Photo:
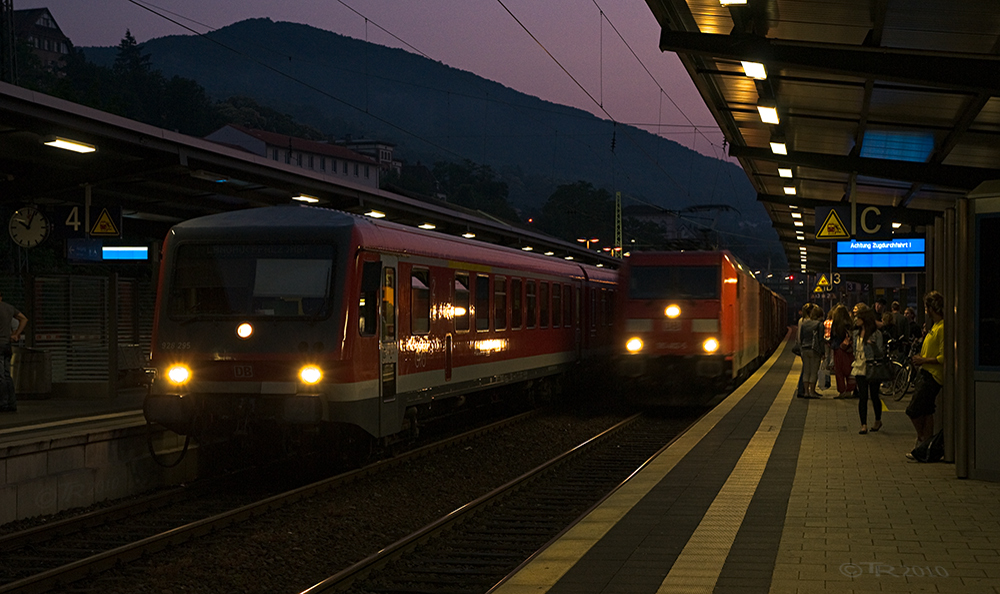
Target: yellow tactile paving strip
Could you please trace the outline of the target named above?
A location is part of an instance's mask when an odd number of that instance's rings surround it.
[[[493,590],[490,594],[539,594],[548,591],[589,550],[685,457],[716,424],[723,417],[749,392],[774,364],[783,349],[784,344],[748,380],[680,437],[666,450],[624,484],[611,496],[558,540],[537,556],[510,579]],[[782,393],[793,393],[800,366],[797,360],[789,376],[792,380],[792,390],[783,389]],[[775,438],[781,425],[779,420],[772,428]],[[789,400],[784,399],[784,408],[780,407],[782,419]]]
[[[797,366],[793,366],[793,372],[789,374],[778,394],[738,462],[659,588],[656,594],[712,594],[726,560],[769,459],[796,388],[798,377]]]
[[[770,590],[771,594],[881,592],[938,592],[952,594],[1000,594],[1000,484],[957,479],[953,464],[921,464],[905,460],[904,453],[913,446],[914,430],[902,410],[907,402],[889,402],[890,411],[883,413],[884,428],[877,433],[858,435],[857,400],[812,400],[809,404],[798,461]]]

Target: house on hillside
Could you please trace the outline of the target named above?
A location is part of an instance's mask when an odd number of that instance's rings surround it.
[[[72,44],[69,38],[63,33],[47,8],[16,10],[12,11],[14,35],[16,39],[25,41],[33,50],[48,70],[53,71],[57,70],[65,64],[65,57],[69,54]]]
[[[235,147],[278,162],[292,165],[330,176],[375,188],[379,187],[380,165],[375,159],[339,145],[293,137],[281,134],[248,128],[239,125],[229,124],[205,137],[206,140]]]
[[[396,145],[391,143],[381,141],[366,139],[353,139],[348,135],[345,139],[336,141],[337,144],[361,154],[368,156],[378,161],[380,167],[383,173],[387,173],[393,171],[398,174],[402,174],[402,163],[394,158],[394,150]]]

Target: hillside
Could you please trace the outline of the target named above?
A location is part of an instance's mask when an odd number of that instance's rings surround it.
[[[215,31],[207,37],[171,36],[143,42],[144,52],[152,56],[152,65],[168,76],[178,75],[198,81],[217,100],[236,95],[249,96],[331,136],[377,137],[397,144],[397,156],[408,163],[469,160],[489,165],[509,183],[511,203],[524,213],[536,213],[557,185],[582,179],[624,195],[625,205],[647,203],[677,210],[694,205],[728,204],[737,210],[698,221],[731,233],[726,241],[734,250],[747,241],[752,250],[773,253],[775,261],[784,261],[775,234],[743,171],[730,163],[706,157],[676,143],[634,128],[600,119],[584,111],[548,102],[418,55],[361,41],[301,24],[251,19]],[[89,60],[107,66],[113,64],[116,48],[83,48]],[[612,134],[617,140],[612,154]]]

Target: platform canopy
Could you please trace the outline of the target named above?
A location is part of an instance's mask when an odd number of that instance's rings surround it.
[[[384,213],[386,220],[410,226],[432,223],[437,232],[453,235],[474,234],[476,240],[575,260],[615,267],[621,260],[539,232],[433,198],[401,195],[279,162],[236,148],[162,129],[9,84],[0,82],[0,206],[17,207],[30,204],[54,213],[85,204],[88,197],[92,204],[119,207],[125,220],[122,225],[160,240],[171,224],[200,216],[238,209],[295,203],[294,197],[304,195],[320,201],[315,205],[363,215],[373,211]],[[77,146],[52,147],[51,142],[62,140],[83,143]]]
[[[897,223],[897,235],[921,233],[924,225],[984,181],[1000,179],[1000,7],[995,0],[944,2],[937,0],[744,0],[646,0],[661,27],[660,50],[677,53],[726,137],[730,155],[740,161],[779,234],[793,271],[799,271],[801,247],[806,247],[808,271],[827,271],[833,242],[816,239],[816,207],[856,205],[877,207],[886,224]]]

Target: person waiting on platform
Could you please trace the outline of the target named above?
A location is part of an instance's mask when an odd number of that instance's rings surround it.
[[[851,338],[852,322],[850,313],[844,304],[838,304],[831,312],[832,323],[831,328],[830,344],[833,352],[832,370],[836,379],[838,394],[835,398],[848,398],[853,396],[856,387],[854,379],[851,375],[851,367],[854,359],[853,352],[853,344]]]
[[[918,445],[934,435],[934,414],[936,410],[936,399],[943,385],[944,373],[944,331],[943,324],[944,298],[938,291],[931,291],[924,298],[925,312],[932,324],[922,343],[920,354],[913,356],[912,363],[920,366],[920,373],[917,383],[917,389],[906,410],[906,414],[911,420],[917,433],[916,444]],[[906,453],[907,458],[913,458],[912,453]]]
[[[821,396],[816,390],[820,362],[825,353],[822,321],[824,317],[823,309],[814,303],[804,315],[799,331],[799,342],[802,360],[802,382],[804,392],[803,396],[807,398],[820,398]]]
[[[881,333],[876,326],[875,312],[864,303],[860,303],[855,306],[855,329],[852,336],[853,340],[854,359],[852,370],[857,382],[859,398],[859,414],[861,425],[859,434],[868,434],[867,415],[867,402],[871,399],[875,415],[875,422],[872,427],[873,432],[878,431],[882,426],[881,418],[882,410],[882,404],[879,395],[880,381],[869,380],[866,373],[870,362],[884,357],[884,341]]]
[[[13,379],[11,373],[12,344],[19,341],[28,320],[17,308],[3,301],[0,293],[0,357],[2,357],[2,366],[0,366],[0,413],[7,412],[16,412],[16,398]],[[17,328],[13,328],[13,322],[16,318],[18,322]]]

